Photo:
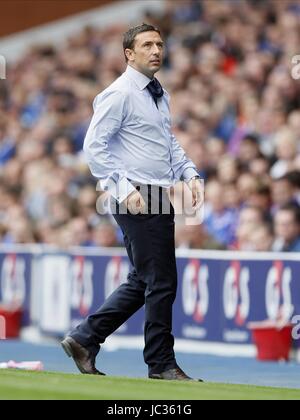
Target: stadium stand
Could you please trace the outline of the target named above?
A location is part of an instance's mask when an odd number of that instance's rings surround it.
[[[197,165],[200,174],[206,181],[206,203],[204,224],[196,230],[177,222],[176,243],[179,248],[222,249],[249,251],[300,251],[300,223],[299,219],[300,183],[300,82],[292,77],[292,57],[299,53],[300,37],[300,7],[298,2],[290,0],[282,1],[271,0],[262,2],[251,0],[212,2],[195,0],[183,2],[166,1],[164,13],[146,12],[143,20],[161,27],[166,43],[166,56],[159,78],[171,95],[174,132],[188,154]],[[65,248],[72,246],[120,246],[121,236],[109,218],[96,214],[97,193],[82,152],[83,139],[92,113],[91,105],[95,96],[124,71],[125,66],[120,40],[128,25],[118,24],[107,27],[90,26],[70,37],[63,43],[32,46],[25,55],[9,65],[7,81],[0,81],[0,241],[4,244],[36,243],[58,245]],[[285,235],[284,230],[292,231],[292,236]]]

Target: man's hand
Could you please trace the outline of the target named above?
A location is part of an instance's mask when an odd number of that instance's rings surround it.
[[[193,178],[187,183],[192,193],[192,206],[196,208],[200,208],[202,205],[204,201],[204,187],[199,178]]]
[[[131,193],[123,202],[129,211],[130,213],[135,215],[141,213],[145,212],[145,202],[141,194],[136,190]]]

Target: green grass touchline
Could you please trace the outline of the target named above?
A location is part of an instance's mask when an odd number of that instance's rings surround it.
[[[144,379],[140,379],[109,377],[102,377],[42,372],[29,372],[9,370],[1,370],[0,375],[0,399],[89,399],[112,400],[189,400],[226,399],[242,400],[249,399],[253,400],[264,399],[272,400],[293,399],[300,400],[300,390],[294,389],[260,387],[254,386],[213,383],[198,383],[159,381]]]

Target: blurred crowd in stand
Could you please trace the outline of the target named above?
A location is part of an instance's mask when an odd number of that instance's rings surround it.
[[[173,131],[189,157],[194,161],[206,186],[204,223],[190,226],[177,216],[176,245],[181,248],[257,251],[300,251],[300,79],[292,78],[292,57],[300,53],[300,2],[291,0],[165,1],[165,11],[159,14],[147,11],[141,20],[159,27],[165,40],[166,50],[163,68],[157,76],[171,95]],[[116,79],[126,69],[122,47],[122,35],[129,27],[119,23],[107,28],[89,27],[56,45],[35,45],[7,69],[7,80],[0,80],[0,243],[6,244],[42,243],[62,246],[122,246],[122,236],[111,217],[99,214],[96,204],[100,194],[86,164],[82,149],[83,141],[92,113],[93,98]]]

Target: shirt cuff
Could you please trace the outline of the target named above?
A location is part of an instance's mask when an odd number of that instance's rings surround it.
[[[197,176],[199,176],[198,172],[192,167],[187,167],[183,172],[182,177],[181,175],[181,180],[188,182],[194,177]]]
[[[118,182],[116,182],[112,179],[111,178],[107,184],[106,183],[105,190],[107,191],[117,200],[119,204],[123,202],[133,191],[136,191],[136,189],[128,180],[125,176],[121,178],[120,178]]]

